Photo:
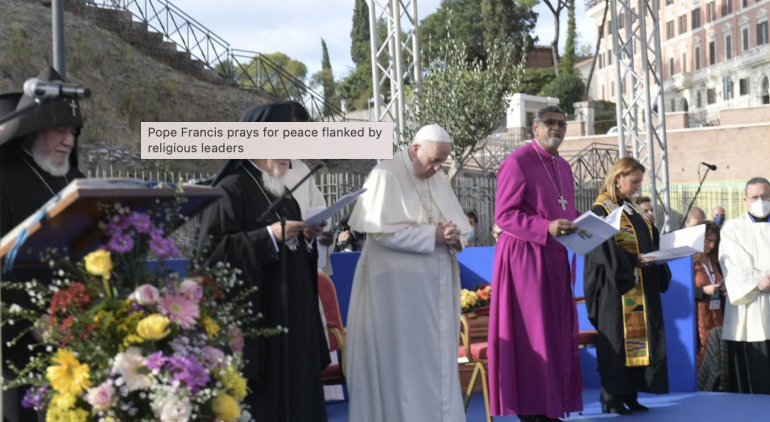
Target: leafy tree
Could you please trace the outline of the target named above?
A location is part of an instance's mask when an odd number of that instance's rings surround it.
[[[327,46],[324,40],[322,38],[322,48],[323,54],[322,65],[322,69],[313,76],[313,83],[322,87],[325,101],[331,105],[338,106],[339,103],[336,92],[336,86],[328,52]],[[330,116],[331,111],[325,108],[323,111],[324,116]]]
[[[562,73],[544,87],[540,94],[542,96],[546,96],[559,98],[561,107],[566,113],[570,114],[574,113],[574,108],[573,103],[581,101],[584,97],[584,93],[585,85],[581,77],[578,72],[568,73]]]
[[[568,6],[567,38],[565,48],[565,52],[560,65],[561,72],[566,73],[576,73],[577,71],[576,67],[575,67],[577,59],[576,52],[576,31],[575,8],[575,0],[567,0]]]
[[[558,77],[559,74],[559,61],[558,47],[560,32],[560,16],[561,12],[567,5],[568,0],[542,0],[552,13],[554,20],[554,38],[551,44],[551,47],[555,72]]]
[[[518,45],[526,44],[528,52],[531,48],[534,42],[531,34],[535,27],[538,15],[532,8],[513,0],[481,0],[480,5],[483,17],[484,31],[484,42],[488,47],[498,39]],[[514,57],[514,61],[519,61],[522,57]]]
[[[299,61],[291,59],[288,55],[280,52],[255,56],[246,66],[240,65],[236,72],[237,78],[240,85],[246,87],[254,87],[262,89],[265,93],[274,99],[280,101],[299,98],[303,93],[294,83],[293,78],[304,83],[307,75],[307,68],[305,64]]]
[[[508,105],[507,97],[514,92],[521,79],[525,64],[523,60],[511,70],[510,64],[518,48],[509,41],[497,40],[485,53],[486,67],[479,58],[468,61],[465,45],[453,37],[449,30],[451,22],[448,18],[446,23],[449,36],[438,43],[438,48],[425,69],[425,75],[414,107],[407,110],[407,119],[414,123],[404,131],[404,144],[411,140],[418,129],[427,124],[436,123],[444,127],[452,138],[452,151],[453,163],[449,173],[450,180],[456,176],[465,162],[498,126],[505,115]]]
[[[371,61],[369,13],[369,9],[365,0],[355,0],[353,15],[353,22],[351,32],[351,57],[356,67]]]
[[[525,71],[517,92],[533,95],[539,95],[539,94],[547,84],[554,80],[556,76],[553,67],[547,67],[543,68],[527,68]]]

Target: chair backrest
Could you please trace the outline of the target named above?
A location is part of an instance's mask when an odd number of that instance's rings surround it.
[[[482,307],[476,309],[470,313],[461,315],[462,320],[461,329],[461,337],[467,326],[468,332],[468,337],[469,344],[487,342],[488,335],[489,315],[489,307]],[[461,338],[461,345],[463,339]]]
[[[338,328],[344,334],[344,326],[340,312],[337,294],[334,284],[330,278],[321,272],[318,272],[318,288],[325,317],[329,326]],[[330,348],[331,352],[339,349],[335,336],[329,336]]]

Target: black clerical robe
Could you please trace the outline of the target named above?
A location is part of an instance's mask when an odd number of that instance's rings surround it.
[[[75,179],[86,177],[76,168],[72,167],[66,175],[60,177],[52,176],[35,163],[31,155],[24,151],[19,147],[6,149],[0,158],[0,237],[4,236],[34,213],[48,201]],[[8,347],[7,343],[28,327],[29,323],[18,319],[14,325],[5,325],[2,330],[3,375],[12,380],[16,375],[6,367],[5,360],[11,360],[20,370],[29,362],[30,353],[28,346],[37,342],[30,334],[25,335],[12,347]],[[20,408],[20,401],[26,388],[18,388],[4,392],[4,415],[6,422],[14,422],[36,420],[36,412]],[[28,281],[34,278],[41,282],[51,279],[50,269],[43,267],[38,268],[16,269],[9,274],[0,276],[1,280]],[[2,301],[9,306],[15,304],[28,308],[33,307],[26,291],[2,289]]]
[[[317,252],[300,236],[296,251],[286,250],[289,298],[288,323],[289,350],[283,350],[281,336],[265,338],[247,338],[244,353],[248,363],[245,372],[251,391],[246,400],[252,406],[251,413],[259,421],[279,421],[285,404],[282,392],[282,377],[281,370],[284,359],[288,359],[290,417],[291,421],[327,421],[322,381],[322,371],[329,363],[330,358],[319,313],[317,275]],[[266,227],[280,219],[276,214],[270,215],[264,223],[256,220],[277,198],[262,188],[261,172],[249,162],[243,161],[229,174],[215,184],[226,192],[221,199],[206,210],[203,216],[197,254],[209,267],[219,262],[229,262],[232,267],[242,269],[244,285],[258,287],[253,300],[255,314],[261,312],[264,317],[255,327],[273,327],[281,325],[281,299],[280,292],[281,270],[280,255]],[[289,220],[302,221],[299,205],[293,199],[279,207],[278,212]]]
[[[660,394],[669,392],[664,324],[661,296],[669,287],[671,275],[667,265],[653,265],[642,268],[650,357],[650,365],[641,367],[626,367],[626,361],[622,302],[622,295],[630,291],[635,283],[635,269],[637,256],[618,247],[613,237],[586,255],[584,270],[584,292],[589,320],[599,333],[596,342],[598,369],[603,390],[616,397],[641,392]],[[630,220],[636,233],[640,253],[647,253],[658,249],[659,237],[657,229],[653,226],[653,237],[642,216],[636,212],[624,211]],[[602,217],[607,216],[604,206],[596,205],[591,211]]]

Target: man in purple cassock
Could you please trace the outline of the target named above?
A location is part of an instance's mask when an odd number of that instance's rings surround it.
[[[560,421],[559,417],[582,410],[582,383],[578,350],[578,321],[567,249],[554,238],[572,233],[576,229],[571,222],[577,217],[572,171],[567,161],[557,154],[566,131],[566,116],[558,106],[548,106],[539,111],[533,125],[535,139],[506,158],[498,173],[495,220],[502,231],[495,252],[492,304],[489,331],[489,381],[491,414],[496,415],[516,415],[524,422]]]

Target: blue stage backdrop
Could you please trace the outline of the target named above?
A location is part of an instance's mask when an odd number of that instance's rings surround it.
[[[664,321],[666,334],[670,390],[675,391],[697,391],[697,380],[695,364],[696,348],[696,336],[693,267],[692,258],[685,258],[669,263],[673,276],[669,289],[663,296]],[[482,283],[491,283],[492,279],[494,247],[467,248],[457,256],[460,262],[462,284],[463,288],[470,288],[474,285]],[[354,272],[360,253],[356,252],[332,254],[331,258],[334,272],[332,278],[336,286],[343,320],[347,322],[347,315]],[[581,364],[585,388],[600,388],[595,349],[581,349]],[[577,257],[577,272],[575,292],[576,296],[583,296],[583,258]],[[584,304],[578,306],[579,324],[581,329],[593,329],[587,318]]]

